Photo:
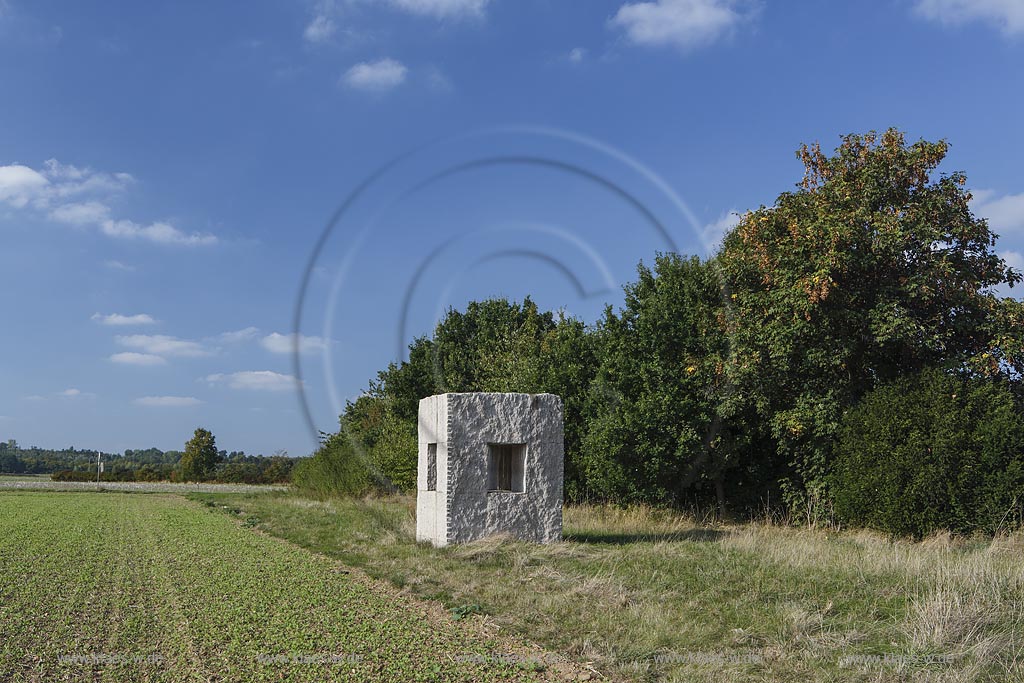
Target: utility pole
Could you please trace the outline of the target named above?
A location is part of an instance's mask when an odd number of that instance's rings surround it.
[[[100,475],[103,471],[103,464],[101,459],[102,455],[101,452],[97,452],[97,476],[96,480],[97,486],[99,486],[100,480]]]

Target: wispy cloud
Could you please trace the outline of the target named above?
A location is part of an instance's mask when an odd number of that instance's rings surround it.
[[[106,260],[103,265],[108,268],[114,270],[118,270],[128,272],[134,272],[136,269],[136,267],[116,260]]]
[[[320,337],[290,334],[282,334],[274,332],[261,339],[261,345],[267,350],[274,353],[283,354],[292,353],[297,350],[301,353],[320,351],[327,348],[327,341]]]
[[[913,10],[920,16],[929,20],[948,25],[961,25],[975,22],[986,23],[997,28],[1006,35],[1016,35],[1024,33],[1024,3],[1019,0],[918,0]]]
[[[395,7],[414,14],[434,17],[439,19],[469,17],[481,17],[490,0],[390,0],[391,4]]]
[[[756,10],[756,4],[739,0],[654,0],[649,2],[633,2],[622,5],[611,20],[612,26],[622,29],[630,42],[640,45],[655,46],[673,46],[683,51],[689,51],[707,46],[727,36],[742,22],[752,17]]]
[[[997,233],[1004,236],[1009,234],[1024,233],[1024,193],[1000,195],[992,190],[983,189],[972,191],[973,198],[971,205],[973,213],[979,217],[987,219],[991,228]]]
[[[110,355],[110,360],[115,363],[126,365],[141,366],[155,366],[164,365],[167,363],[166,359],[158,355],[135,352],[123,352]]]
[[[95,313],[90,318],[105,325],[118,326],[151,325],[157,322],[152,316],[146,314],[124,315],[115,313],[106,315]]]
[[[52,220],[66,224],[83,226],[88,225],[97,225],[109,220],[110,208],[101,202],[97,201],[88,201],[67,204],[56,207],[49,212],[49,216]]]
[[[217,244],[219,240],[215,235],[200,233],[185,233],[167,222],[157,222],[147,225],[142,225],[129,220],[108,220],[103,221],[98,224],[102,233],[109,236],[126,239],[150,241],[159,244],[185,246],[207,246]]]
[[[202,233],[187,233],[165,221],[142,224],[122,218],[115,218],[109,203],[112,196],[121,193],[134,183],[135,179],[129,173],[107,173],[63,163],[51,158],[37,170],[21,164],[0,165],[0,202],[15,208],[39,212],[55,222],[81,227],[95,227],[100,233],[114,238],[140,240],[166,245],[201,246],[216,244],[219,240],[213,235]]]
[[[406,79],[408,71],[407,67],[394,59],[386,58],[377,61],[359,63],[349,68],[342,78],[342,82],[350,88],[380,92],[392,89],[402,84]]]
[[[1019,271],[1024,272],[1024,255],[1019,251],[1010,250],[1002,252],[999,254],[1007,263],[1011,267]]]
[[[115,337],[115,341],[122,346],[152,355],[184,357],[199,357],[212,355],[210,351],[197,342],[188,340],[184,340],[165,335],[128,335]]]
[[[138,405],[150,407],[188,407],[200,405],[204,402],[197,398],[192,397],[174,396],[145,396],[147,397],[136,398],[133,402]]]
[[[225,332],[217,336],[216,340],[223,343],[241,343],[255,338],[260,332],[259,328],[250,326],[246,328],[234,331]]]
[[[566,57],[569,62],[575,64],[579,64],[583,62],[587,54],[587,49],[580,47],[576,47],[569,51]]]
[[[77,388],[72,387],[56,393],[58,397],[70,399],[89,398],[96,398],[96,394],[91,392],[84,392]]]
[[[720,244],[726,233],[738,225],[740,217],[739,212],[735,209],[732,209],[720,215],[718,219],[704,226],[701,236],[704,242],[704,246],[711,251],[714,251]]]
[[[265,370],[263,371],[244,371],[226,374],[221,373],[208,375],[205,380],[212,384],[224,384],[233,389],[260,391],[284,391],[299,388],[299,381],[293,376]]]
[[[306,27],[303,34],[304,39],[308,42],[313,44],[320,43],[327,41],[336,33],[337,27],[333,19],[326,14],[320,14],[316,15]]]

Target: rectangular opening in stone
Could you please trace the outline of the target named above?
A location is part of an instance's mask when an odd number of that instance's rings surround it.
[[[427,472],[426,491],[437,491],[437,443],[427,443]]]
[[[526,444],[488,444],[488,490],[495,491],[524,492]]]

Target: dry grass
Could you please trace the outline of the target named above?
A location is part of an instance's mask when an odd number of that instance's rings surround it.
[[[449,607],[478,606],[494,629],[524,634],[549,650],[592,665],[610,679],[710,681],[1024,681],[1024,535],[965,539],[940,534],[917,543],[863,531],[824,531],[768,523],[714,524],[698,516],[642,508],[570,507],[565,510],[566,542],[540,547],[501,536],[441,551],[413,542],[413,505],[407,498],[311,503],[291,495],[216,496],[262,518],[264,530],[356,565],[419,596],[440,600]]]

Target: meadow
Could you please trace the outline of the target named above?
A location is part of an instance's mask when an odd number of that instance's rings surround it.
[[[553,676],[555,669],[538,665],[535,653],[523,642],[488,634],[471,621],[456,622],[439,609],[390,592],[351,573],[337,561],[257,533],[222,513],[175,495],[155,494],[0,491],[0,681],[320,681],[324,680],[443,681],[539,680]]]
[[[238,495],[192,494],[194,498],[256,529],[358,568],[415,596],[438,601],[451,611],[531,639],[548,651],[560,654],[615,681],[756,681],[931,682],[1024,680],[1024,535],[964,539],[938,534],[919,543],[870,532],[811,529],[767,523],[715,524],[692,516],[646,508],[566,507],[565,542],[544,547],[497,537],[458,547],[438,549],[414,542],[414,504],[408,497],[315,501],[289,494]]]

